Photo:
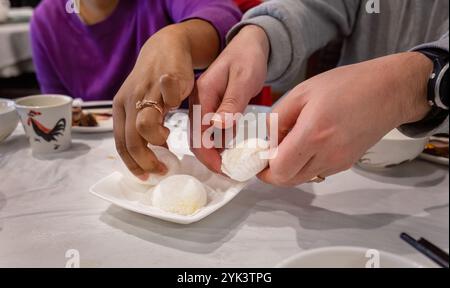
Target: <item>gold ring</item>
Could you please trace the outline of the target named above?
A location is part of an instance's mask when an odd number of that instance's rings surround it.
[[[327,179],[326,178],[319,175],[310,180],[311,183],[316,183],[318,184],[323,182]]]
[[[153,108],[160,112],[162,114],[164,114],[163,109],[158,103],[157,101],[149,100],[145,100],[143,101],[138,101],[136,104],[136,108],[139,112],[140,111],[146,108]]]

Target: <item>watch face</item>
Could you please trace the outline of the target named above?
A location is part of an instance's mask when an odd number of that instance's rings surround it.
[[[449,107],[449,99],[450,95],[449,86],[449,70],[447,69],[441,81],[439,90],[440,92],[440,97],[443,104],[447,107]]]

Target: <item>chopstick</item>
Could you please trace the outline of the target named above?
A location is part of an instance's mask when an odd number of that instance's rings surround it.
[[[418,241],[406,233],[402,233],[399,237],[409,244],[418,251],[443,268],[449,268],[449,254],[444,251],[427,240],[421,237]]]

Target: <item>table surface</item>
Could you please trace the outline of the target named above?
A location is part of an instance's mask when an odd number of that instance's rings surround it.
[[[12,136],[0,145],[0,267],[64,267],[67,261],[65,254],[70,249],[79,250],[81,267],[272,267],[281,261],[304,250],[328,246],[357,246],[383,250],[404,256],[426,266],[435,266],[399,239],[400,232],[407,232],[416,237],[424,237],[448,251],[449,243],[449,168],[417,160],[394,169],[371,173],[356,168],[328,179],[323,184],[309,184],[290,189],[282,189],[263,184],[255,180],[230,203],[200,222],[187,226],[178,225],[136,214],[114,206],[90,194],[89,187],[114,171],[120,160],[115,151],[111,133],[92,135],[74,135],[72,150],[43,159],[38,159],[32,156],[25,136],[20,125]]]

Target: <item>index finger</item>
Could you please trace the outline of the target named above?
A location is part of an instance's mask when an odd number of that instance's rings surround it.
[[[309,140],[310,129],[306,120],[302,121],[301,116],[304,106],[300,104],[297,97],[288,97],[283,100],[274,108],[273,113],[278,113],[279,117],[278,121],[279,125],[279,141],[282,141],[277,148],[277,156],[269,161],[269,168],[264,171],[259,175],[260,179],[266,182],[279,185],[285,183],[289,183],[290,180],[295,177],[298,173],[311,159],[316,153],[316,148]]]
[[[195,133],[194,129],[197,129],[197,127],[193,127],[194,121],[192,121],[194,116],[193,106],[201,104],[200,106],[201,110],[200,120],[201,122],[205,115],[209,113],[213,113],[217,108],[213,103],[219,102],[212,99],[208,99],[208,101],[203,101],[203,103],[200,102],[198,88],[196,84],[191,95],[189,98],[189,114],[191,119],[190,124],[191,126],[189,130],[190,142],[190,146],[191,150],[199,161],[203,163],[207,168],[216,173],[221,173],[221,157],[218,150],[214,148],[208,148],[203,145],[202,139],[197,139],[200,144],[200,147],[194,147],[194,141],[193,137],[199,137],[203,138],[204,134],[213,125],[204,125],[200,123],[200,134]]]
[[[130,171],[134,175],[143,180],[147,180],[145,179],[148,178],[148,173],[141,168],[131,156],[128,152],[126,147],[125,128],[125,114],[123,105],[116,100],[115,99],[113,107],[113,130],[115,141],[116,150],[124,163]]]
[[[143,170],[148,173],[160,173],[165,172],[166,168],[157,158],[155,154],[148,148],[148,142],[143,138],[141,136],[137,130],[136,125],[136,115],[137,111],[134,109],[129,109],[129,112],[126,116],[125,132],[126,148],[129,154],[132,158],[139,166]]]

